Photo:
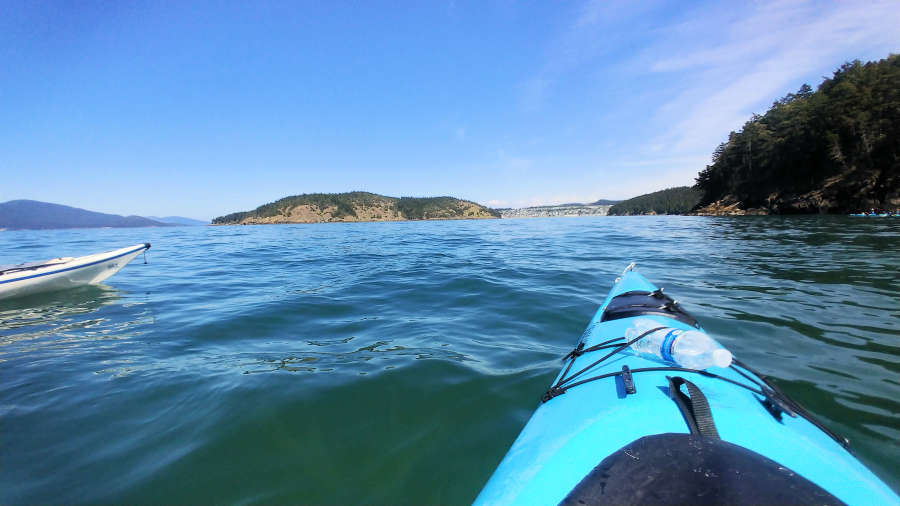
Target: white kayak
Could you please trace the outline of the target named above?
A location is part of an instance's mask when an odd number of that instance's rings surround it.
[[[5,266],[0,266],[0,299],[2,299],[70,288],[83,285],[97,284],[108,278],[117,272],[135,257],[150,248],[150,242],[137,245],[106,252],[78,257],[63,257],[41,262],[36,262]]]

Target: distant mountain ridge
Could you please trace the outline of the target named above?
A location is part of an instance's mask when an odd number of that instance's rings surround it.
[[[415,197],[390,197],[367,192],[356,191],[343,193],[316,193],[291,196],[258,207],[254,210],[233,213],[212,219],[212,224],[219,225],[242,224],[274,224],[297,223],[348,222],[426,220],[465,219],[499,218],[500,214],[496,211],[476,203],[447,196],[419,198]]]
[[[178,216],[159,217],[153,216],[148,216],[145,218],[163,223],[175,225],[200,226],[211,224],[209,221],[198,220],[190,218]]]
[[[16,230],[21,229],[55,229],[78,228],[98,228],[103,227],[120,228],[143,227],[162,227],[171,225],[139,216],[125,216],[95,212],[69,206],[31,200],[13,200],[0,204],[0,229]]]

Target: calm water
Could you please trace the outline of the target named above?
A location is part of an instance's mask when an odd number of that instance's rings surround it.
[[[896,489],[900,482],[900,219],[784,218],[598,217],[518,220],[12,232],[0,232],[0,264],[84,254],[149,241],[148,265],[139,257],[103,285],[0,304],[0,503],[155,502],[467,503],[474,498],[525,422],[617,275],[632,260],[645,275],[680,300],[734,354],[771,377],[833,429],[850,438],[859,457]]]

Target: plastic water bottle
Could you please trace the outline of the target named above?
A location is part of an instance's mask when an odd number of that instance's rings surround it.
[[[705,369],[712,366],[727,367],[732,363],[732,353],[720,346],[706,334],[697,330],[684,330],[667,327],[645,336],[631,345],[631,349],[637,354],[667,362],[674,362],[682,367],[693,369]],[[626,331],[625,337],[628,342],[644,333],[662,325],[656,321],[649,319],[643,318],[635,320],[633,326]]]

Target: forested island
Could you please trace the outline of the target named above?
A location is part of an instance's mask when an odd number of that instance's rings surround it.
[[[694,188],[685,186],[667,189],[635,197],[615,204],[608,210],[608,215],[655,215],[686,214],[696,207],[701,198],[701,192]]]
[[[356,192],[340,193],[314,193],[286,197],[274,202],[260,206],[254,210],[234,213],[212,219],[213,225],[243,224],[265,224],[343,222],[424,220],[500,218],[500,214],[496,211],[473,202],[450,197],[390,197],[367,192]]]
[[[858,61],[846,63],[821,83],[815,91],[807,85],[775,102],[763,116],[755,115],[737,132],[731,132],[727,140],[715,149],[711,163],[697,177],[695,186],[701,193],[697,214],[750,214],[845,213],[859,210],[900,208],[900,54],[875,62],[862,63]]]

